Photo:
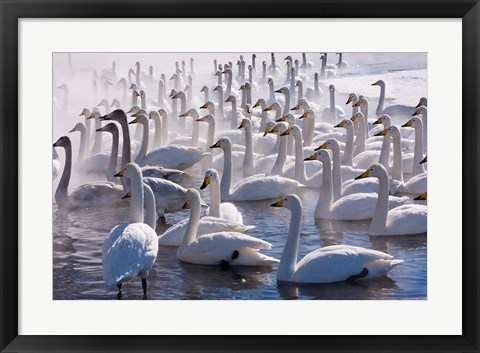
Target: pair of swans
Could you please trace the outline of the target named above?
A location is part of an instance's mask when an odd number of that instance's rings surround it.
[[[141,275],[144,298],[147,299],[147,279],[149,272],[156,260],[158,249],[158,243],[155,228],[155,201],[151,189],[143,184],[141,168],[134,163],[130,163],[118,173],[118,177],[124,177],[130,180],[131,189],[128,195],[131,196],[129,219],[128,223],[123,223],[116,226],[111,230],[104,242],[102,252],[103,274],[106,286],[116,285],[118,289],[117,299],[122,299],[122,284],[134,278],[138,275]],[[144,219],[144,202],[147,209],[147,214]]]
[[[285,207],[291,211],[291,218],[289,231],[277,272],[277,281],[283,282],[306,283],[330,283],[344,281],[352,281],[362,279],[367,279],[384,276],[395,266],[403,262],[403,260],[394,259],[391,255],[378,251],[359,247],[343,245],[336,245],[320,248],[308,254],[297,262],[303,206],[300,199],[297,195],[289,194],[270,206],[275,207]]]

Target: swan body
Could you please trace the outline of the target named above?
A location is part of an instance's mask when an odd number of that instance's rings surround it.
[[[287,195],[270,206],[276,207],[285,207],[291,210],[291,219],[289,232],[278,268],[276,281],[300,283],[329,283],[360,279],[366,279],[384,276],[396,265],[403,262],[403,260],[395,260],[391,255],[375,250],[352,246],[338,245],[323,247],[309,253],[301,260],[297,262],[302,214],[302,204],[297,195]]]

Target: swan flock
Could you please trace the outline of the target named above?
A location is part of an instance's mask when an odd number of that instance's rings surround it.
[[[363,225],[361,235],[373,239],[425,235],[427,231],[427,98],[420,96],[406,105],[393,102],[404,98],[389,96],[389,75],[358,85],[358,68],[343,60],[349,53],[336,53],[339,62],[328,64],[328,53],[293,53],[279,56],[274,53],[253,54],[223,54],[218,56],[229,60],[218,60],[213,52],[207,65],[198,65],[194,53],[187,62],[174,60],[161,64],[163,72],[140,61],[120,64],[116,61],[102,68],[81,73],[90,77],[87,83],[76,83],[75,77],[82,70],[70,67],[70,79],[54,87],[54,130],[62,130],[53,143],[52,177],[54,185],[54,207],[65,213],[88,212],[111,209],[125,220],[103,235],[102,258],[103,278],[107,287],[116,288],[118,300],[124,297],[124,283],[132,282],[130,291],[142,290],[144,300],[149,297],[147,284],[150,272],[161,273],[163,269],[156,264],[164,246],[176,251],[176,261],[195,266],[216,266],[223,270],[244,266],[268,268],[276,272],[276,282],[316,284],[343,282],[355,283],[386,276],[405,261],[389,254],[387,248],[360,247],[338,238],[334,244],[318,241],[316,248],[304,251],[301,236],[307,209],[316,222],[327,222],[334,227],[340,221],[356,222]],[[248,209],[253,203],[271,223],[281,216],[290,221],[279,234],[264,236]],[[304,203],[305,196],[317,200],[314,209]],[[270,251],[282,243],[278,259]],[[139,277],[143,288],[135,289],[133,280]],[[156,231],[160,224],[169,226],[166,230]],[[179,214],[184,218],[171,222],[172,217]]]

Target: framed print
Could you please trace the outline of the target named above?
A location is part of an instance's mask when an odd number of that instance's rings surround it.
[[[43,2],[1,2],[2,25],[1,164],[1,352],[54,351],[351,351],[478,351],[478,38],[479,6],[476,1],[293,2],[226,3],[221,1],[85,2],[81,1]]]

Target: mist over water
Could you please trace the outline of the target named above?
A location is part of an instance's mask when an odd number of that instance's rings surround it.
[[[315,220],[313,214],[320,190],[308,188],[300,194],[303,204],[303,214],[298,259],[321,247],[339,244],[358,246],[382,251],[405,261],[389,272],[387,277],[364,281],[314,285],[280,284],[276,282],[276,267],[234,267],[227,270],[214,266],[203,266],[184,263],[175,258],[177,248],[161,247],[148,280],[149,299],[176,299],[189,300],[212,299],[320,299],[327,300],[360,299],[427,299],[427,235],[389,236],[368,236],[369,221],[339,221]],[[53,115],[53,142],[63,135],[68,135],[72,141],[74,165],[76,163],[80,140],[80,133],[66,133],[85,117],[79,115],[83,108],[93,109],[103,97],[99,94],[96,98],[92,86],[93,71],[99,74],[116,60],[117,76],[127,78],[128,70],[134,68],[137,60],[146,74],[150,65],[158,80],[161,73],[166,75],[167,95],[174,84],[169,79],[175,71],[175,62],[184,60],[189,72],[191,56],[195,59],[194,67],[198,75],[193,82],[193,95],[203,101],[203,93],[199,91],[204,84],[210,87],[210,99],[216,102],[217,96],[212,90],[218,79],[212,76],[214,58],[220,65],[231,60],[235,76],[237,69],[236,62],[241,54],[249,65],[252,53],[55,53],[53,57],[53,91],[54,103],[61,104],[63,93],[54,87],[64,83],[69,86],[69,100],[67,113]],[[83,299],[91,300],[116,298],[116,288],[105,286],[102,275],[102,244],[112,227],[128,220],[128,207],[99,207],[69,211],[59,207],[53,200],[53,298],[62,300]],[[348,117],[352,107],[345,105],[349,92],[356,92],[367,96],[370,106],[370,118],[374,118],[380,89],[370,85],[380,78],[387,82],[386,104],[404,104],[415,105],[420,97],[427,96],[427,53],[343,53],[343,59],[349,66],[334,76],[319,81],[324,94],[318,103],[322,109],[328,105],[328,84],[334,84],[336,88],[336,104],[343,106]],[[280,260],[286,239],[290,222],[290,211],[270,207],[271,200],[250,202],[234,202],[244,218],[244,223],[257,226],[249,234],[272,243],[272,249],[261,252]],[[181,184],[185,187],[199,188],[203,181],[204,168],[197,165],[187,170],[189,175]],[[124,299],[142,299],[142,286],[139,278],[124,284]],[[159,222],[156,228],[157,234],[161,234],[171,225],[189,216],[189,210],[166,214],[166,224]],[[276,53],[276,60],[283,73],[275,79],[275,88],[283,87],[285,80],[284,56],[289,55],[301,61],[301,53]],[[70,192],[83,183],[106,179],[101,176],[84,175],[73,171],[69,188]],[[320,72],[320,53],[307,53],[307,59],[316,66],[308,72],[308,81],[304,82],[304,91],[313,85],[313,72]],[[261,72],[262,61],[270,62],[270,53],[256,53],[257,72]],[[122,90],[118,85],[111,85],[108,99],[121,98]],[[252,92],[254,102],[261,97],[268,98],[268,91],[260,84],[260,90]],[[151,102],[157,99],[157,88],[147,91],[147,102],[150,110]],[[338,59],[335,53],[328,53],[328,65],[334,65]],[[202,198],[209,203],[210,189],[201,190]],[[127,104],[121,108],[126,111],[130,109],[131,91],[128,89]],[[103,133],[105,145],[111,142],[110,134]],[[235,173],[232,185],[242,178],[241,173]],[[200,137],[205,139],[206,127],[200,126]],[[64,150],[57,148],[63,168]],[[54,192],[61,175],[53,183]],[[105,113],[104,108],[99,106],[101,114]],[[207,113],[201,110],[201,117]]]

